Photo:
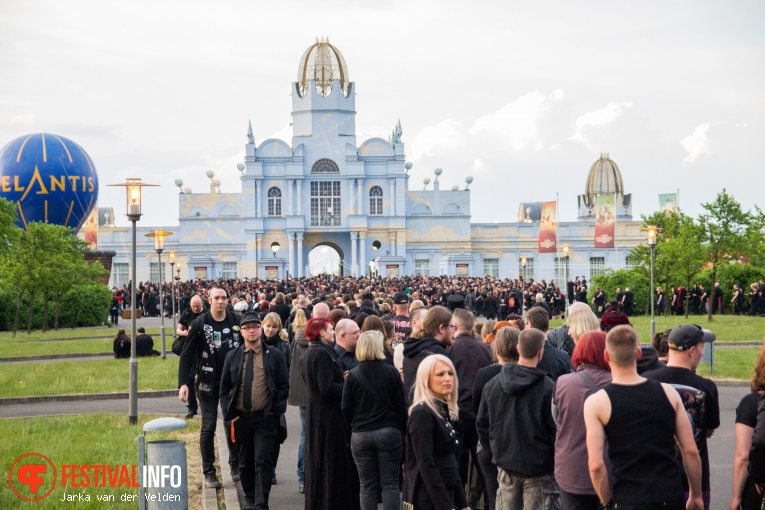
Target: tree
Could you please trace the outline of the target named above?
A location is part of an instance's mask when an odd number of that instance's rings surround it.
[[[690,286],[692,281],[703,269],[707,262],[707,254],[702,242],[702,236],[703,230],[692,218],[681,213],[675,213],[678,228],[675,237],[669,238],[665,237],[665,241],[662,245],[663,253],[667,258],[671,273],[675,281],[680,281],[687,291],[684,305],[685,317],[688,318],[688,308],[690,296]]]
[[[707,212],[699,217],[699,222],[702,228],[702,238],[708,253],[709,261],[712,266],[712,286],[716,281],[717,272],[721,265],[732,261],[738,261],[739,257],[748,257],[754,251],[749,243],[748,235],[752,234],[752,215],[748,212],[744,212],[737,201],[723,189],[711,203],[703,203],[702,206]],[[712,321],[712,306],[708,306],[708,319]]]
[[[15,225],[17,217],[16,204],[0,197],[0,261],[6,257],[9,253],[13,244],[16,242],[23,231]]]

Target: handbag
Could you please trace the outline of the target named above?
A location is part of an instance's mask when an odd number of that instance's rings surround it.
[[[181,355],[183,348],[185,340],[185,338],[180,336],[177,336],[175,340],[173,342],[171,349],[173,353],[179,356]]]

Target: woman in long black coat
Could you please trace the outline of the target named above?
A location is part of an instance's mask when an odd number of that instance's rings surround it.
[[[310,394],[306,417],[305,468],[305,510],[342,510],[358,508],[358,495],[352,492],[352,473],[355,469],[348,451],[349,437],[341,409],[341,403],[345,375],[336,362],[338,356],[334,349],[334,330],[330,319],[317,318],[309,320],[306,326],[306,335],[309,340],[309,346],[303,357],[303,375]]]

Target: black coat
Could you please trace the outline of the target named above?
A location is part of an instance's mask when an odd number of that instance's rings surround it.
[[[318,340],[310,342],[307,350],[303,356],[303,373],[310,395],[307,409],[305,431],[305,510],[323,510],[327,509],[340,510],[352,509],[358,507],[358,495],[355,506],[351,480],[351,470],[355,470],[348,451],[350,437],[341,410],[341,404],[344,382],[343,373],[336,362],[337,355],[333,348]]]
[[[544,345],[543,357],[538,364],[537,368],[545,372],[551,377],[553,381],[557,381],[558,377],[565,374],[570,373],[574,371],[571,359],[567,353],[556,348],[546,339]]]
[[[453,345],[447,349],[449,357],[455,366],[459,392],[458,402],[460,419],[476,419],[471,407],[474,382],[477,373],[480,369],[492,364],[491,347],[471,335],[461,334],[453,338]]]
[[[404,386],[407,403],[411,403],[413,396],[413,390],[416,379],[417,370],[422,360],[426,357],[432,354],[441,354],[447,356],[446,345],[431,337],[420,339],[410,337],[404,342],[403,361]]]
[[[407,426],[408,431],[403,493],[404,501],[414,504],[415,510],[448,510],[464,508],[468,506],[462,481],[460,479],[457,459],[460,449],[459,434],[454,431],[454,425],[445,419],[445,409],[441,409],[442,415],[438,415],[421,402],[411,410]]]
[[[280,416],[286,412],[286,403],[289,392],[289,375],[283,354],[276,348],[261,343],[263,351],[263,367],[270,396],[264,411],[266,415]],[[224,421],[230,421],[238,415],[238,411],[235,406],[236,396],[240,386],[243,375],[244,343],[236,349],[227,354],[223,367],[220,388],[220,402]]]

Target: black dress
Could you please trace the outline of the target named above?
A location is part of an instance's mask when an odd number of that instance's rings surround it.
[[[446,405],[438,402],[440,416],[435,413],[423,403],[416,405],[410,414],[407,426],[408,434],[406,449],[405,477],[403,494],[405,502],[413,504],[416,510],[444,510],[461,509],[468,506],[463,484],[459,476],[459,468],[457,459],[460,449],[459,435],[453,423],[446,418],[447,414]]]
[[[333,348],[321,341],[315,340],[311,341],[303,357],[303,377],[308,386],[309,396],[306,418],[305,463],[305,510],[344,510],[358,507],[358,492],[354,502],[351,473],[356,469],[352,462],[348,448],[349,435],[341,409],[341,403],[344,383],[343,374],[336,362],[337,355]]]

